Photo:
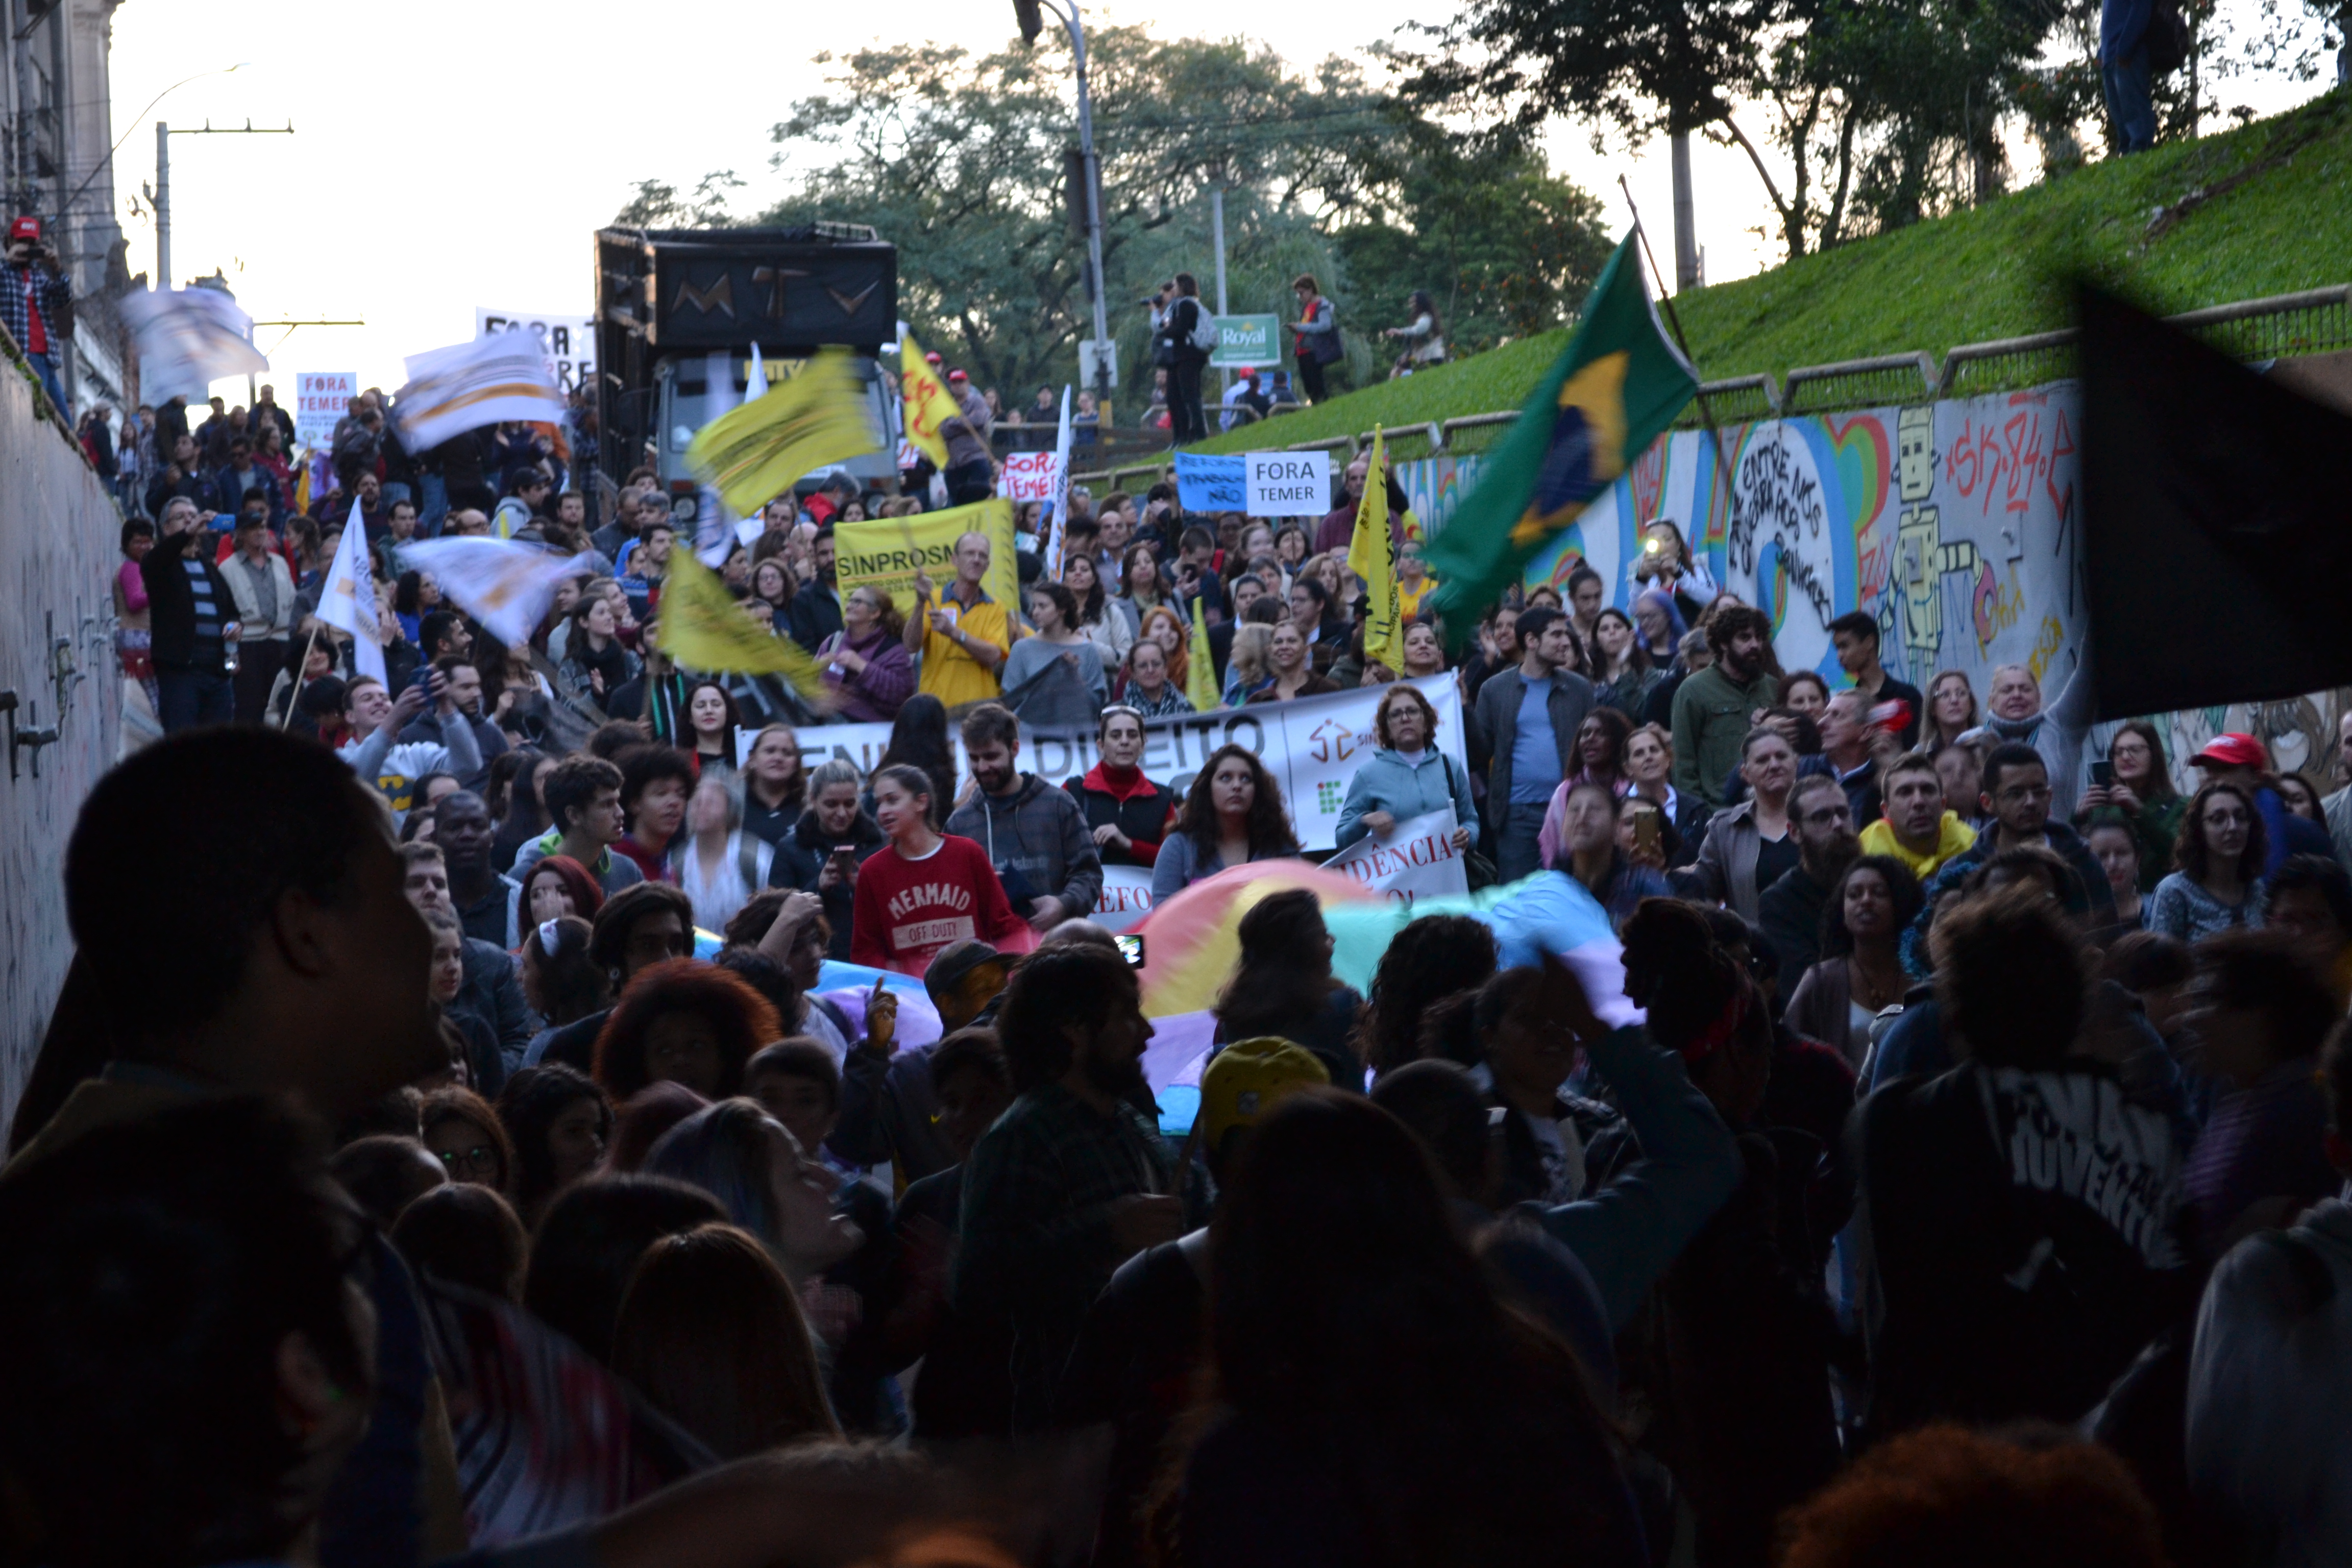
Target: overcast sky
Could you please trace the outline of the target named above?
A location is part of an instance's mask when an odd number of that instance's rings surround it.
[[[753,212],[777,192],[769,129],[824,78],[811,57],[877,40],[877,17],[982,51],[1014,36],[1011,5],[777,5],[732,0],[657,7],[585,0],[558,7],[504,0],[409,0],[396,7],[268,9],[129,4],[114,13],[112,66],[119,206],[153,179],[154,120],[178,126],[294,125],[296,135],[173,137],[173,269],[181,282],[220,269],[256,320],[363,319],[365,327],[261,331],[284,399],[295,370],[358,370],[363,384],[399,384],[403,356],[472,337],[477,306],[522,312],[585,312],[591,301],[591,236],[648,176],[688,187],[704,172],[730,167],[751,183],[737,209]],[[1093,19],[1147,22],[1162,34],[1261,38],[1298,68],[1381,38],[1426,8],[1400,0],[1359,0],[1346,6],[1271,5],[1261,0],[1189,0],[1181,7],[1122,5]],[[1693,162],[1708,279],[1747,277],[1780,255],[1754,231],[1772,215],[1745,155],[1700,143]],[[1625,220],[1615,176],[1628,174],[1664,262],[1671,268],[1669,184],[1664,142],[1603,159],[1571,127],[1549,138],[1555,163],[1603,199],[1612,228]],[[144,204],[125,220],[131,272],[154,272],[154,226]],[[142,115],[147,100],[183,77],[243,61],[243,69],[188,82]]]

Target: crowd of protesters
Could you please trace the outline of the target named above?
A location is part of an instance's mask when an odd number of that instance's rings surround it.
[[[68,845],[64,905],[79,955],[16,1113],[0,1197],[0,1466],[11,1558],[60,1564],[774,1562],[1796,1564],[2328,1562],[2352,1542],[2339,1390],[2352,1378],[2352,791],[2326,792],[2237,734],[2176,760],[2148,723],[2093,742],[2084,678],[2047,698],[2031,668],[1895,680],[1868,614],[1832,623],[1838,675],[1780,668],[1766,616],[1716,588],[1671,522],[1622,585],[1584,568],[1490,609],[1460,648],[1416,617],[1401,671],[1369,659],[1347,547],[1369,476],[1357,462],[1323,518],[1187,517],[1172,488],[1072,499],[1057,577],[1024,531],[1015,605],[990,595],[991,542],[971,533],[908,602],[835,583],[833,525],[952,497],[872,493],[833,473],[777,501],[722,572],[752,620],[818,660],[834,698],[674,668],[654,634],[677,527],[664,487],[636,476],[596,527],[547,432],[486,429],[432,487],[366,398],[306,492],[231,426],[225,477],[191,458],[156,470],[154,520],[124,526],[122,658],[166,731],[100,783]],[[1250,746],[1215,749],[1187,778],[1146,773],[1147,729],[1204,685],[1232,707],[1385,685],[1339,816],[1340,847],[1446,808],[1476,881],[1587,891],[1622,942],[1622,997],[1465,914],[1405,923],[1358,994],[1311,892],[1269,892],[1242,914],[1189,1132],[1162,1120],[1138,973],[1093,915],[1108,866],[1147,868],[1158,900],[1234,866],[1301,857],[1291,802]],[[596,560],[526,645],[501,646],[398,556],[409,538],[490,528]],[[379,570],[387,681],[355,675],[347,639],[315,623],[320,570],[355,503]],[[1091,731],[1097,762],[1067,779],[1035,773],[1035,728]],[[893,725],[875,767],[825,755],[827,717]],[[902,1049],[897,975],[919,983],[941,1035]],[[1443,737],[1426,677],[1456,682],[1465,734]],[[178,909],[202,915],[169,942],[134,936]]]

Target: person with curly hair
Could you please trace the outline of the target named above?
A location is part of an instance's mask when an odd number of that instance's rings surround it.
[[[1499,958],[1493,931],[1483,921],[1464,914],[1426,915],[1406,923],[1381,954],[1355,1037],[1354,1048],[1377,1076],[1388,1073],[1423,1056],[1420,1041],[1424,1014],[1442,998],[1476,990],[1496,973]]]
[[[2268,849],[2265,825],[2251,791],[2234,781],[2214,778],[2197,790],[2181,819],[2173,856],[2179,868],[2161,879],[2144,907],[2143,926],[2189,942],[2227,930],[2262,925],[2263,918],[2263,871]]]
[[[1205,760],[1188,790],[1178,829],[1163,842],[1152,870],[1154,905],[1230,866],[1258,860],[1295,857],[1300,852],[1277,782],[1254,752],[1238,743],[1227,743]]]
[[[596,1037],[593,1077],[614,1100],[625,1100],[655,1081],[677,1081],[707,1099],[718,1100],[741,1092],[743,1068],[752,1054],[782,1033],[773,1007],[747,983],[731,973],[692,959],[679,958],[653,964],[633,977]]]

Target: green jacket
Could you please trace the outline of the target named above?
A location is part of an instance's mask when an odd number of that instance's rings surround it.
[[[1747,687],[1735,684],[1717,663],[1686,678],[1676,689],[1672,709],[1672,730],[1675,756],[1672,780],[1677,791],[1701,799],[1718,810],[1724,805],[1726,783],[1740,761],[1740,743],[1751,726],[1751,713],[1777,703],[1779,682],[1773,676],[1760,672]]]

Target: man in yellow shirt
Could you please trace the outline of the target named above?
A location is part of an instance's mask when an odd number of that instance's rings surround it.
[[[982,585],[992,558],[990,540],[980,532],[967,532],[957,539],[953,554],[957,578],[944,595],[938,595],[929,575],[919,570],[914,580],[918,599],[915,614],[907,618],[904,645],[920,662],[919,690],[937,697],[951,712],[975,702],[996,700],[1002,694],[998,675],[1018,631],[1008,610],[985,593]]]
[[[1924,881],[1947,861],[1973,847],[1977,835],[1954,811],[1945,808],[1942,783],[1932,760],[1923,753],[1912,752],[1895,760],[1883,773],[1881,790],[1883,816],[1864,828],[1859,838],[1864,854],[1895,856]]]
[[[1423,599],[1438,585],[1436,580],[1427,573],[1426,564],[1420,541],[1409,538],[1403,543],[1397,556],[1397,591],[1401,616],[1408,619],[1419,614]]]

